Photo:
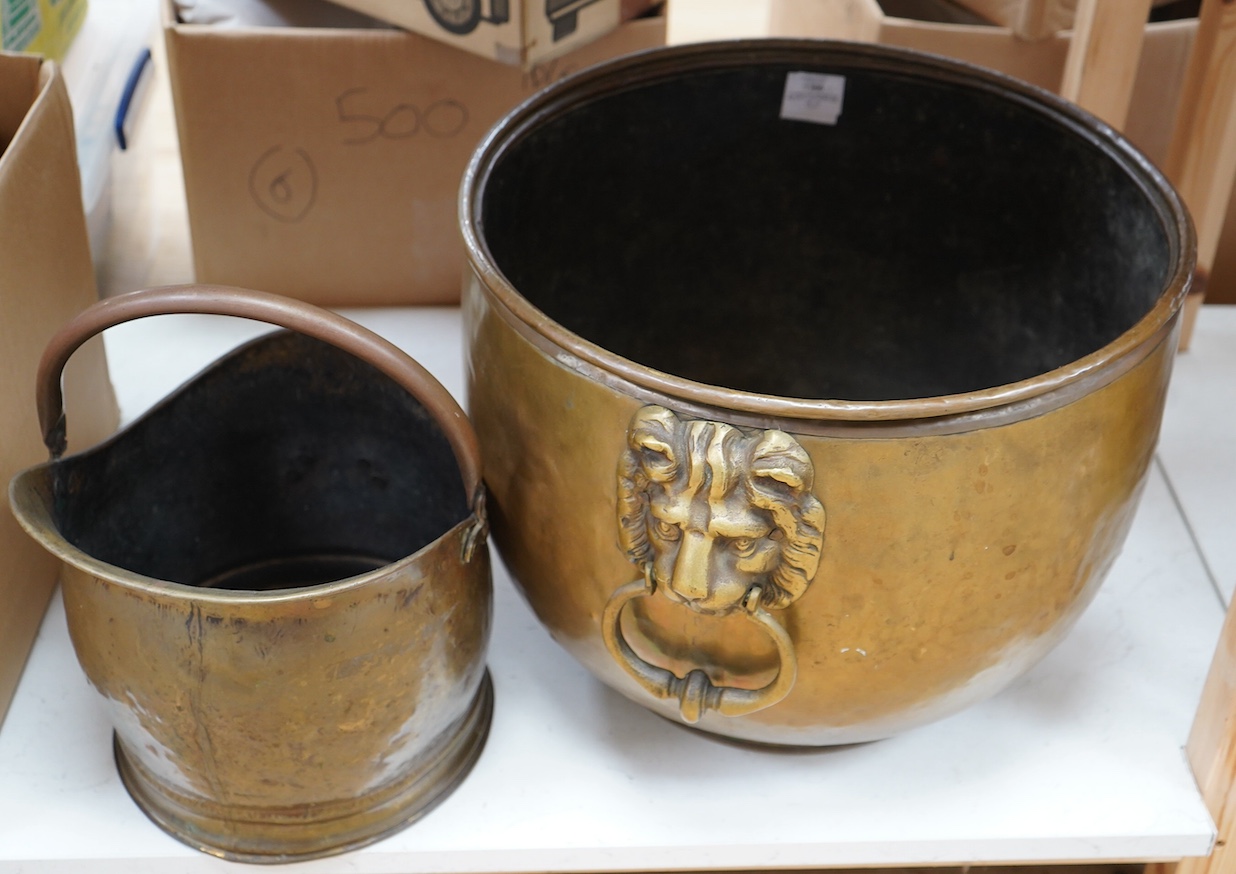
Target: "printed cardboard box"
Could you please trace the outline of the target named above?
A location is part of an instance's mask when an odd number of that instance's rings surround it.
[[[176,20],[173,0],[164,0],[165,39],[180,142],[197,281],[263,289],[326,306],[457,303],[465,260],[457,213],[458,191],[465,167],[481,138],[500,117],[540,87],[572,71],[604,59],[665,43],[663,17],[632,21],[578,51],[523,71],[398,29],[188,25]]]
[[[36,366],[48,339],[65,322],[98,297],[87,238],[75,152],[72,117],[67,92],[56,64],[30,55],[0,54],[0,449],[0,478],[5,490],[15,473],[48,458],[38,428],[34,396]],[[5,499],[0,507],[0,721],[4,717],[58,575],[59,563],[21,530]],[[64,380],[71,451],[81,449],[110,434],[118,416],[100,339],[83,346],[71,361]]]
[[[334,0],[340,4],[454,46],[504,63],[528,66],[579,48],[657,5],[661,0]]]
[[[87,9],[87,0],[0,0],[0,51],[36,53],[60,61],[81,28]]]

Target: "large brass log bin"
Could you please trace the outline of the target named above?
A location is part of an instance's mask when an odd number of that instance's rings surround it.
[[[880,738],[944,716],[1003,688],[1057,643],[1092,599],[1127,535],[1156,441],[1195,247],[1189,219],[1164,177],[1121,137],[1081,110],[1026,84],[955,62],[873,45],[771,40],[680,46],[624,58],[557,83],[511,112],[478,147],[461,189],[461,219],[471,267],[463,301],[470,363],[468,407],[482,447],[495,542],[532,608],[557,641],[607,684],[664,716],[734,740],[815,747]]]
[[[39,373],[38,408],[52,462],[18,474],[10,488],[11,504],[25,529],[64,562],[63,594],[72,642],[87,677],[109,704],[119,773],[137,805],[170,834],[210,854],[251,862],[279,862],[325,855],[374,841],[419,818],[463,780],[485,745],[493,699],[484,661],[490,625],[491,582],[476,436],[455,401],[426,371],[396,347],[340,316],[276,296],[207,287],[185,287],[138,292],[102,301],[68,324],[48,345]],[[109,442],[82,454],[67,456],[59,380],[65,361],[84,339],[114,324],[166,312],[240,315],[293,329],[266,335],[220,359]]]

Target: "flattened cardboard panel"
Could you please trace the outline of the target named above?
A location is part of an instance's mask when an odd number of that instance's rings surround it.
[[[68,94],[56,65],[33,56],[0,54],[0,136],[8,143],[0,157],[0,293],[0,478],[5,486],[19,470],[47,459],[35,413],[34,391],[37,362],[49,337],[67,320],[98,298],[83,212]],[[3,720],[58,575],[59,563],[21,530],[5,501],[0,509],[0,716]],[[101,340],[96,338],[76,353],[64,377],[71,449],[82,449],[113,432],[118,416]]]

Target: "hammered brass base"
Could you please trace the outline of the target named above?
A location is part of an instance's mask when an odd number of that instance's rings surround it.
[[[334,855],[373,843],[397,832],[428,813],[463,781],[481,754],[487,739],[493,713],[493,691],[490,677],[487,671],[471,707],[456,730],[421,767],[394,783],[362,797],[289,809],[252,808],[199,799],[171,793],[115,742],[114,749],[119,775],[132,798],[150,819],[171,836],[203,852],[232,861],[252,863],[284,863]]]

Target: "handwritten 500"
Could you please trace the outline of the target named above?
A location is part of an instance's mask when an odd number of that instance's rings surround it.
[[[448,98],[435,101],[424,107],[410,103],[384,104],[370,95],[371,89],[353,88],[340,93],[335,102],[338,118],[346,127],[347,136],[341,141],[348,145],[359,145],[384,139],[399,140],[410,138],[422,132],[433,138],[448,138],[460,133],[469,123],[468,109],[458,101]],[[248,187],[255,204],[270,217],[282,222],[298,223],[308,215],[315,204],[318,186],[318,170],[309,153],[304,148],[276,145],[263,152],[249,172]]]
[[[402,102],[392,106],[383,106],[374,112],[378,101],[366,98],[371,89],[358,87],[349,89],[339,94],[335,101],[338,119],[348,126],[349,135],[341,141],[346,144],[355,145],[370,143],[380,139],[406,139],[421,133],[437,138],[452,137],[464,129],[468,123],[469,113],[464,105],[451,98],[437,100],[424,107],[412,103]]]

